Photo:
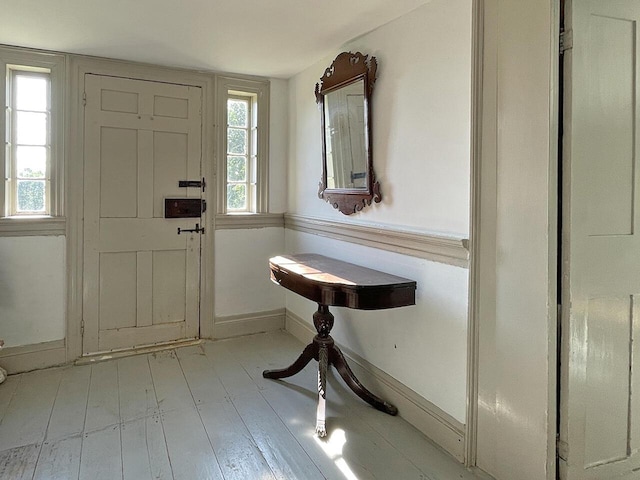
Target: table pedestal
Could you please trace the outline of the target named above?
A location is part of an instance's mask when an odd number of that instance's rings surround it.
[[[329,335],[334,323],[334,317],[327,305],[318,304],[318,311],[314,313],[313,319],[317,334],[311,343],[305,347],[300,356],[287,368],[275,370],[266,370],[262,373],[264,378],[277,379],[293,376],[299,372],[314,358],[318,363],[318,383],[319,403],[316,430],[319,436],[326,436],[324,421],[324,403],[326,399],[326,372],[332,364],[348,386],[362,399],[377,409],[391,415],[396,415],[398,411],[396,407],[375,395],[365,388],[356,377],[348,365],[343,354],[335,344],[333,338]]]

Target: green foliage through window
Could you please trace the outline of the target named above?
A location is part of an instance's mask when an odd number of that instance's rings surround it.
[[[242,210],[246,209],[246,186],[243,184],[229,184],[227,188],[227,205],[229,209]]]
[[[43,212],[45,208],[44,198],[45,198],[45,181],[19,181],[17,188],[17,210],[20,212]]]
[[[47,182],[51,148],[50,76],[49,72],[36,72],[10,68],[9,82],[11,95],[7,100],[11,113],[9,117],[11,135],[8,139],[8,164],[10,192],[10,205],[8,211],[9,215],[34,214],[49,214],[49,186]]]
[[[227,178],[229,182],[242,182],[246,181],[246,158],[242,156],[229,156],[227,163]]]
[[[228,125],[234,127],[247,127],[248,113],[248,101],[242,100],[232,99],[228,99],[227,105],[228,117]]]
[[[251,151],[256,147],[251,145],[250,137],[252,98],[238,95],[227,99],[227,128],[226,132],[227,146],[227,162],[226,166],[227,174],[227,210],[248,211],[252,210],[250,195],[250,181],[254,173],[249,162]]]

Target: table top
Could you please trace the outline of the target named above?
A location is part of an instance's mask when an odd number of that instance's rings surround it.
[[[304,297],[323,305],[342,306],[350,308],[372,310],[414,305],[415,299],[416,282],[411,280],[317,254],[299,254],[273,257],[269,260],[272,280],[284,287]]]

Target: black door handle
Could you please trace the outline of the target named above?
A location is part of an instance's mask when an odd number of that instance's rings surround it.
[[[197,222],[195,228],[196,229],[181,229],[179,226],[177,229],[177,234],[179,235],[184,232],[188,232],[190,233],[192,232],[205,234],[205,228],[200,228],[199,224]]]

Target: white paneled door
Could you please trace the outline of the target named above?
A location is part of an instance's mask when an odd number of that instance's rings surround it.
[[[195,87],[87,74],[85,78],[84,182],[83,353],[87,354],[197,337],[199,333],[200,233],[177,233],[179,229],[193,229],[200,218],[164,219],[164,199],[168,197],[201,197],[201,188],[179,188],[179,180],[199,180],[201,176],[201,88]]]
[[[574,41],[565,55],[564,221],[563,246],[563,319],[561,373],[560,439],[559,448],[561,478],[565,480],[602,480],[616,478],[640,478],[640,298],[640,171],[637,162],[640,121],[637,96],[640,78],[638,68],[640,64],[638,26],[640,19],[640,0],[570,0],[566,6],[566,25]]]

